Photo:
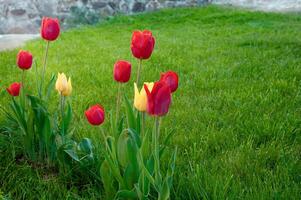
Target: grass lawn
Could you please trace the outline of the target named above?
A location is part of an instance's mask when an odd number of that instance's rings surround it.
[[[73,91],[71,99],[75,115],[74,123],[76,138],[91,137],[96,144],[101,140],[99,132],[87,123],[83,113],[88,106],[94,103],[102,103],[108,112],[114,109],[117,89],[112,77],[113,64],[118,59],[128,59],[133,65],[132,81],[125,85],[123,90],[130,99],[133,95],[133,88],[138,62],[131,56],[130,43],[132,31],[136,29],[151,29],[156,39],[155,50],[150,60],[143,63],[142,81],[157,81],[161,72],[171,69],[179,73],[180,81],[179,89],[173,96],[173,102],[169,115],[163,119],[163,127],[175,129],[176,133],[170,147],[178,146],[179,150],[172,199],[299,199],[301,194],[301,106],[301,16],[294,14],[278,14],[257,12],[210,6],[201,8],[188,8],[172,9],[132,16],[122,16],[111,19],[93,27],[85,27],[64,32],[56,42],[50,44],[47,80],[52,73],[63,72],[72,77]],[[99,199],[103,191],[100,185],[87,181],[83,183],[75,179],[70,181],[41,170],[35,170],[26,163],[16,163],[11,154],[11,145],[5,145],[3,141],[0,145],[0,190],[5,194],[10,194],[13,199]],[[15,64],[17,50],[0,53],[0,72],[2,88],[14,81],[19,81],[21,75]],[[39,40],[29,43],[24,49],[30,50],[35,56],[39,66],[41,66],[45,43]],[[27,77],[29,87],[35,90],[34,68]],[[7,94],[0,101],[2,106],[6,106],[9,98]],[[51,100],[54,105],[58,104],[59,99],[55,97]],[[103,125],[108,128],[109,120]]]

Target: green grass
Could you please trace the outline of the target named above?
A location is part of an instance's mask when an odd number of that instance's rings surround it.
[[[76,138],[91,137],[95,143],[100,143],[100,134],[86,123],[83,113],[87,106],[97,102],[103,104],[107,111],[114,109],[117,88],[112,77],[112,66],[117,59],[126,59],[132,62],[133,66],[132,80],[123,88],[128,97],[133,97],[133,84],[138,63],[132,56],[129,48],[132,31],[136,29],[151,29],[156,39],[155,50],[150,60],[143,63],[142,80],[147,81],[157,80],[160,73],[170,69],[178,72],[180,79],[179,89],[173,96],[173,102],[169,115],[163,119],[163,125],[166,129],[175,128],[176,134],[170,147],[178,146],[179,150],[172,199],[299,199],[301,194],[301,154],[301,38],[301,16],[294,14],[278,14],[257,12],[210,6],[202,8],[191,8],[173,9],[133,16],[121,16],[104,22],[94,27],[85,27],[64,32],[58,41],[50,44],[49,60],[47,70],[47,78],[51,73],[64,72],[72,77],[73,90],[71,99],[75,115]],[[4,194],[8,194],[15,199],[92,199],[99,198],[102,192],[101,186],[87,182],[80,184],[73,180],[65,181],[42,170],[36,170],[25,164],[16,164],[9,149],[2,145],[0,149],[0,188]],[[20,73],[15,64],[17,50],[0,53],[0,67],[1,84],[6,87],[10,82],[19,80]],[[30,43],[24,48],[32,51],[41,66],[45,43],[39,40]],[[35,91],[34,70],[30,70],[28,79],[31,88]],[[0,100],[2,105],[6,106],[9,99],[7,95]],[[54,97],[51,102],[58,105],[58,98]]]

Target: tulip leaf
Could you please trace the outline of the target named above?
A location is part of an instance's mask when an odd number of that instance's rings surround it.
[[[116,199],[136,199],[138,198],[137,194],[133,191],[129,190],[120,190],[116,193],[115,198]]]
[[[72,149],[67,149],[63,151],[66,152],[70,157],[76,161],[80,162],[78,161],[80,161],[78,156],[76,152]]]
[[[53,73],[51,77],[51,78],[46,87],[46,92],[45,90],[46,94],[45,101],[47,102],[50,97],[53,90],[56,78],[56,77]]]
[[[128,133],[135,141],[138,147],[141,147],[141,141],[140,137],[136,131],[134,130],[136,129],[128,128],[130,129],[126,129]]]
[[[125,131],[121,133],[118,139],[117,146],[117,154],[118,160],[120,165],[124,168],[126,167],[128,163],[128,159],[127,144],[129,137],[128,133]]]
[[[136,130],[137,130],[136,120],[134,112],[132,107],[127,97],[124,95],[125,102],[126,106],[126,113],[128,125],[128,127],[133,129]]]
[[[68,129],[70,125],[70,123],[72,119],[72,108],[69,102],[68,101],[67,107],[67,111],[64,117],[64,133],[68,133]]]
[[[78,145],[78,149],[82,152],[88,155],[93,155],[93,146],[91,140],[88,138],[83,138],[79,144]]]
[[[160,159],[163,154],[165,150],[168,143],[174,134],[176,132],[173,130],[171,130],[165,138],[163,142],[163,144],[161,148],[160,149],[160,154],[159,152],[160,157]]]
[[[100,170],[101,180],[102,180],[107,199],[113,199],[115,192],[116,192],[113,185],[114,183],[113,174],[109,165],[107,161],[108,160],[104,160],[102,164],[101,165]]]

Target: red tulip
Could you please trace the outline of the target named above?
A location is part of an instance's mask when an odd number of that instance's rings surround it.
[[[145,30],[143,31],[134,31],[132,37],[131,45],[131,49],[133,56],[139,59],[148,59],[151,55],[154,48],[155,42],[155,40],[153,36],[152,35],[151,31]]]
[[[54,19],[54,18],[43,17],[41,27],[41,37],[46,40],[48,41],[52,41],[56,40],[60,33],[60,27],[59,22],[57,18]]]
[[[32,54],[30,52],[22,50],[20,50],[17,56],[17,64],[20,69],[26,70],[31,68],[33,59]]]
[[[12,96],[19,96],[21,85],[21,83],[15,82],[13,83],[7,88],[7,92]]]
[[[104,110],[102,106],[98,104],[97,104],[93,106],[92,106],[87,110],[85,111],[85,115],[88,121],[91,125],[99,125],[103,123],[105,118],[105,115]]]
[[[166,83],[169,87],[172,93],[176,91],[178,87],[178,77],[177,73],[176,73],[172,71],[168,71],[166,72],[161,74],[160,81],[162,81]]]
[[[144,85],[144,88],[146,92],[147,96],[147,112],[151,115],[163,116],[164,115],[168,113],[169,108],[171,101],[171,92],[169,86],[163,82],[159,81],[156,81],[154,85],[152,91],[150,92],[147,86],[148,85]]]
[[[118,82],[125,83],[129,81],[131,74],[131,63],[127,62],[129,61],[119,60],[121,61],[117,61],[114,65],[114,79]]]

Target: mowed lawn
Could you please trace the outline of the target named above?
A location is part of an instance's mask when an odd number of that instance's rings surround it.
[[[178,91],[173,95],[172,106],[169,113],[163,120],[163,133],[173,128],[176,133],[169,146],[171,151],[177,145],[178,154],[172,199],[300,199],[301,193],[301,66],[301,16],[296,14],[277,14],[247,11],[213,6],[208,7],[171,9],[150,13],[131,16],[119,16],[103,22],[96,26],[64,31],[58,40],[50,44],[49,58],[47,69],[47,81],[53,73],[63,72],[72,77],[73,93],[70,99],[75,114],[74,118],[75,138],[91,137],[96,145],[101,143],[99,129],[91,127],[86,121],[83,112],[90,104],[101,103],[108,113],[115,108],[117,85],[113,80],[112,71],[114,62],[119,59],[129,60],[133,66],[132,79],[123,88],[124,93],[132,100],[138,62],[133,58],[130,49],[131,31],[138,29],[150,29],[157,40],[151,59],[143,62],[142,81],[154,81],[159,79],[160,73],[170,69],[178,72],[180,79]],[[100,199],[102,194],[102,186],[92,181],[79,181],[86,174],[80,174],[70,181],[54,174],[49,174],[41,169],[36,169],[21,161],[16,162],[12,154],[12,146],[3,141],[0,145],[0,189],[5,194],[10,194],[13,199]],[[14,63],[18,49],[0,53],[0,73],[2,90],[13,81],[20,81],[21,74]],[[29,50],[34,54],[40,71],[45,44],[41,39],[29,43],[24,49]],[[33,67],[26,78],[28,87],[35,92],[35,70]],[[9,97],[6,93],[0,100],[2,106],[8,107]],[[55,94],[51,100],[54,108],[60,100]],[[104,127],[109,128],[109,113]],[[153,119],[148,117],[149,129]]]

